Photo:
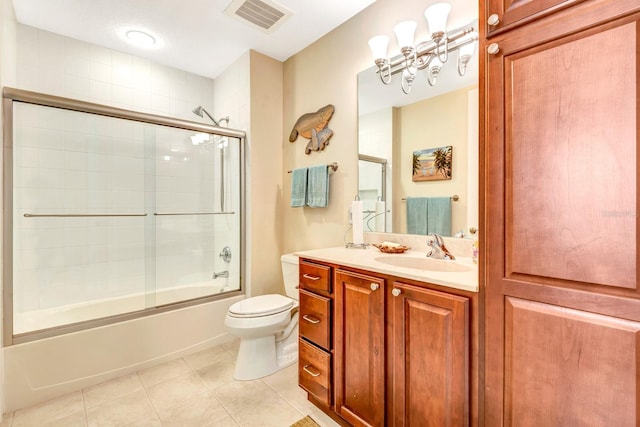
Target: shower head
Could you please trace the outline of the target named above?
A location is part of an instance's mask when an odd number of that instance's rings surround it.
[[[218,122],[201,106],[197,106],[193,111],[193,113],[201,117],[205,116],[202,114],[206,114],[211,121],[216,125],[214,126],[220,126]]]
[[[199,106],[192,110],[194,114],[199,115],[197,116],[203,117],[203,110],[204,110],[202,106]]]

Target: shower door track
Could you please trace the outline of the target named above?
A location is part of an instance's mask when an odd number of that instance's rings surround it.
[[[50,217],[146,217],[147,215],[146,213],[140,214],[33,214],[25,213],[23,216],[27,218]]]
[[[2,92],[3,100],[3,175],[4,185],[3,204],[4,208],[3,229],[3,323],[3,346],[8,346],[134,319],[244,294],[243,278],[245,270],[246,240],[245,232],[246,226],[245,210],[246,176],[245,154],[246,132],[242,131],[185,120],[129,110],[73,99],[8,87],[4,87]],[[238,139],[240,152],[239,208],[240,222],[240,288],[235,291],[183,301],[137,311],[73,323],[15,335],[13,329],[13,106],[13,102],[18,102],[146,123],[230,137]],[[147,214],[24,214],[28,218],[46,217],[114,217],[147,216]],[[209,215],[232,214],[236,212],[192,212],[190,213],[153,213],[157,216],[166,215]]]
[[[200,212],[178,213],[154,213],[155,216],[178,216],[185,215],[183,216],[198,215],[224,215],[235,214],[235,212],[231,211],[227,212]]]

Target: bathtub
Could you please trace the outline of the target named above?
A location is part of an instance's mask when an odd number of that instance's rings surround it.
[[[228,335],[224,326],[224,318],[230,305],[245,297],[235,291],[230,297],[94,328],[10,346],[4,348],[5,395],[4,411],[12,411],[48,400],[93,385],[232,340],[232,336]],[[117,306],[122,313],[122,307],[144,307],[144,294],[72,306],[53,312],[32,313],[35,322],[47,318],[64,323],[82,320],[87,316],[95,318],[100,314],[111,315],[113,307]],[[177,300],[176,292],[182,292],[181,299],[197,298],[204,292],[211,293],[211,285],[169,289],[157,294],[156,305]]]
[[[143,310],[147,307],[157,307],[177,302],[214,295],[229,290],[225,285],[225,281],[219,279],[194,283],[168,288],[160,289],[153,293],[147,294],[143,292],[117,297],[109,298],[57,307],[30,311],[22,313],[14,313],[14,334],[20,334],[74,323]]]

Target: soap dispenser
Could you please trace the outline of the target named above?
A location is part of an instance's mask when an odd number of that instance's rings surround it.
[[[469,230],[473,237],[472,250],[472,260],[474,263],[478,263],[479,247],[479,243],[477,235],[477,231],[478,231],[475,227],[471,227]]]

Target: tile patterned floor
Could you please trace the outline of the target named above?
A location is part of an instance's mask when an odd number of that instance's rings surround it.
[[[297,364],[262,379],[251,381],[235,381],[232,377],[238,343],[235,341],[128,375],[31,407],[5,414],[0,427],[136,427],[140,426],[221,427],[287,427],[308,414],[323,427],[334,427],[338,425],[307,401],[305,392],[297,386]]]

